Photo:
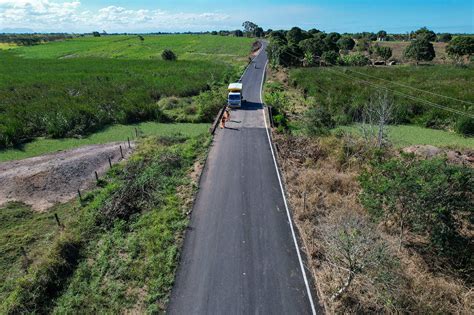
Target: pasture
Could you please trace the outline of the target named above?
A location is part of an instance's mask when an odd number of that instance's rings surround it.
[[[145,36],[143,41],[137,36],[84,37],[25,47],[19,47],[9,51],[0,51],[0,71],[3,75],[0,79],[0,149],[20,145],[37,137],[63,138],[68,137],[81,137],[113,124],[128,124],[146,121],[173,122],[161,110],[158,101],[165,97],[191,97],[238,78],[250,51],[253,39],[204,35],[163,35],[159,36]],[[170,47],[178,56],[178,62],[161,61],[161,51]]]
[[[393,98],[394,104],[393,123],[400,124],[414,124],[425,127],[438,129],[453,130],[456,123],[463,115],[456,114],[444,109],[437,108],[434,104],[474,115],[474,87],[472,83],[474,79],[474,70],[473,66],[465,67],[460,67],[444,65],[428,66],[362,67],[299,68],[290,70],[289,80],[292,85],[303,91],[306,96],[313,97],[316,103],[326,106],[334,116],[338,124],[349,124],[355,121],[360,121],[362,109],[369,101],[372,96],[378,93],[387,91]]]
[[[142,35],[143,41],[137,35],[115,35],[98,37],[86,36],[67,40],[51,42],[47,44],[19,48],[18,52],[23,58],[46,59],[63,59],[89,57],[102,58],[133,59],[145,60],[150,59],[161,59],[161,52],[165,49],[172,49],[177,55],[179,60],[218,60],[239,65],[246,60],[251,44],[256,40],[251,38],[205,35]]]

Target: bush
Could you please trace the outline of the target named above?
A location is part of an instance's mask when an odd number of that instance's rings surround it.
[[[376,45],[374,49],[374,53],[379,57],[386,61],[392,57],[392,50],[390,47],[380,46]]]
[[[459,119],[456,125],[456,131],[461,134],[465,136],[474,136],[474,119],[469,117],[463,117]]]
[[[359,53],[355,53],[357,54],[345,55],[341,57],[341,61],[343,65],[352,66],[365,66],[370,64],[370,60],[364,55]]]
[[[199,121],[204,122],[212,122],[219,111],[219,109],[223,107],[226,103],[225,93],[219,89],[215,89],[210,91],[204,92],[199,95],[195,98],[195,102],[197,106],[197,112]]]
[[[310,109],[305,112],[305,129],[308,135],[313,136],[326,135],[329,131],[329,129],[334,128],[335,124],[334,120],[329,112],[323,107],[316,107]]]
[[[173,61],[177,60],[177,57],[173,51],[169,49],[165,49],[162,53],[161,55],[163,60],[169,61]]]
[[[463,223],[458,222],[460,218],[471,218],[474,207],[474,169],[463,166],[452,165],[443,160],[438,159],[426,160],[417,160],[411,156],[399,158],[394,158],[385,162],[376,162],[371,170],[366,172],[359,178],[362,188],[361,201],[373,217],[383,220],[397,222],[396,228],[399,232],[401,246],[407,230],[420,235],[427,235],[430,241],[430,247],[435,250],[438,255],[450,258],[451,263],[461,268],[465,267],[473,257],[466,246],[467,242],[462,235],[461,231]]]
[[[325,63],[329,65],[333,65],[337,64],[339,58],[339,54],[337,52],[333,51],[327,51],[322,54],[321,58]]]

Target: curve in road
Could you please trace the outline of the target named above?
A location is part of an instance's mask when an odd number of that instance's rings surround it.
[[[168,308],[169,314],[314,314],[319,309],[312,299],[313,294],[308,283],[284,196],[270,141],[261,99],[261,92],[267,60],[265,45],[241,78],[244,88],[243,95],[248,101],[241,109],[233,110],[227,128],[217,131],[204,169],[186,237],[175,283]]]

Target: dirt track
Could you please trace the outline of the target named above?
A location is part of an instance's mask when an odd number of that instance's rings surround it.
[[[117,163],[121,158],[119,147],[121,144],[125,158],[132,152],[126,143],[115,142],[110,144],[85,146],[79,148],[21,160],[0,163],[0,205],[13,201],[20,201],[32,206],[33,210],[43,211],[57,203],[66,202],[77,196],[77,189],[84,190],[93,187],[95,183],[94,171],[103,174],[109,167],[108,158],[110,157],[113,163]]]

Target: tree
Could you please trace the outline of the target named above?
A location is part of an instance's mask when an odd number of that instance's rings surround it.
[[[379,57],[383,59],[385,62],[392,57],[392,50],[390,47],[380,46],[376,45],[374,49],[374,53]]]
[[[173,51],[169,49],[165,49],[162,53],[161,55],[163,60],[169,61],[173,61],[177,60],[177,57]]]
[[[316,56],[320,57],[326,49],[326,48],[325,44],[323,40],[318,38],[310,38],[304,40],[299,43],[299,47],[302,49],[305,54],[308,53],[312,55],[312,56]]]
[[[322,54],[321,58],[325,63],[329,65],[333,65],[337,64],[339,58],[339,54],[337,52],[330,50],[332,51],[326,51]]]
[[[337,42],[338,47],[342,50],[346,50],[349,51],[353,49],[355,45],[355,41],[352,38],[348,37],[341,37]]]
[[[448,33],[445,33],[438,35],[438,41],[440,42],[444,42],[446,43],[451,41],[452,39],[452,35]]]
[[[474,54],[474,36],[461,36],[454,38],[448,45],[446,49],[446,50],[449,56],[455,59],[460,59],[464,56],[469,56],[469,57]]]
[[[296,45],[301,41],[305,39],[306,37],[302,30],[298,27],[293,27],[292,29],[287,32],[286,37],[289,44],[296,44]]]
[[[287,40],[285,34],[281,31],[272,31],[269,36],[270,37],[270,41],[281,45],[285,45],[287,44]]]
[[[243,32],[240,30],[235,30],[234,33],[235,36],[238,37],[243,37]]]
[[[212,30],[211,35],[218,35],[218,32],[217,31],[213,31]]]
[[[404,57],[408,59],[415,60],[417,63],[421,61],[432,61],[436,56],[434,48],[432,43],[425,37],[421,37],[420,39],[417,39],[411,42],[409,46],[405,49],[404,53]]]
[[[101,36],[99,32],[95,31],[91,34],[95,37],[100,37]]]
[[[138,35],[139,40],[143,42],[144,41],[144,37],[142,35]]]
[[[308,30],[308,33],[312,35],[314,35],[320,33],[321,33],[321,31],[317,29],[313,28],[313,29]]]
[[[377,34],[377,38],[379,41],[383,41],[385,40],[387,36],[387,32],[383,30],[379,31]]]
[[[369,51],[371,43],[369,39],[365,38],[362,38],[358,40],[356,45],[357,51],[361,52],[368,51]]]
[[[334,32],[330,33],[324,38],[324,39],[327,49],[327,50],[338,51],[339,51],[339,46],[338,48],[337,42],[341,37],[342,36],[338,33]]]
[[[256,37],[260,37],[259,38],[264,36],[265,34],[264,30],[262,29],[264,28],[258,27],[255,30],[254,34]]]
[[[250,21],[246,21],[242,24],[242,28],[243,27],[245,32],[250,35],[254,35],[255,29],[259,26],[254,23]]]
[[[434,31],[430,30],[426,27],[423,27],[416,31],[415,32],[416,39],[420,39],[424,38],[431,42],[436,40],[436,33],[435,35]]]

